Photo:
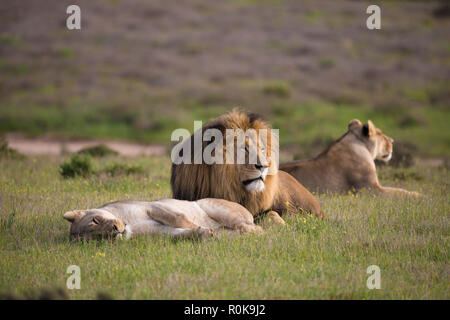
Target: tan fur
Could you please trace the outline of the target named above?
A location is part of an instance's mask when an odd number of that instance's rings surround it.
[[[275,225],[275,226],[280,225],[284,225],[286,224],[284,220],[282,219],[278,213],[272,210],[273,211],[270,211],[262,217],[261,218],[259,224],[263,226],[263,227]]]
[[[70,231],[71,239],[81,239],[86,240],[104,238],[112,239],[147,234],[164,234],[174,237],[199,237],[215,235],[220,230],[232,233],[262,233],[262,229],[254,224],[252,215],[243,207],[236,203],[220,199],[204,199],[194,202],[172,199],[163,199],[155,202],[133,201],[120,201],[107,204],[95,209],[69,211],[62,216],[71,223]]]
[[[319,202],[305,187],[289,174],[283,171],[278,171],[279,181],[279,188],[274,200],[272,208],[275,211],[279,213],[287,212],[294,213],[298,212],[305,213],[312,213],[319,217],[323,218],[324,216]]]
[[[209,197],[229,200],[241,204],[255,216],[272,209],[281,214],[287,210],[296,212],[300,208],[321,216],[320,205],[316,198],[292,177],[284,173],[278,174],[278,163],[272,159],[270,152],[266,158],[262,159],[258,158],[258,161],[267,161],[272,174],[267,175],[263,181],[264,190],[256,192],[251,192],[244,186],[243,181],[254,178],[259,172],[255,165],[251,164],[172,164],[171,185],[174,199],[195,200]],[[224,134],[224,155],[226,151],[225,134],[226,129],[240,129],[244,130],[253,129],[259,134],[259,130],[264,129],[270,133],[270,127],[256,115],[234,110],[210,121],[203,126],[202,131],[212,128],[218,129]],[[270,135],[268,135],[266,150],[270,151],[275,139],[270,139]],[[193,147],[194,135],[190,137]],[[205,147],[209,142],[203,144],[202,152]],[[192,148],[192,159],[195,156]],[[263,157],[259,153],[257,157]]]
[[[295,161],[280,165],[280,169],[290,174],[310,190],[324,193],[329,191],[342,193],[354,190],[355,191],[365,188],[378,191],[385,194],[419,195],[415,192],[411,192],[397,188],[382,187],[378,181],[374,159],[389,161],[391,157],[393,148],[393,139],[383,134],[381,130],[375,127],[370,120],[364,126],[359,120],[355,119],[349,122],[347,133],[335,141],[324,151],[315,158],[308,160]]]

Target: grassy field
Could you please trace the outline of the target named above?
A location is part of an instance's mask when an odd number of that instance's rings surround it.
[[[408,169],[383,167],[380,173],[382,183],[389,186],[401,186],[428,195],[423,199],[383,198],[368,194],[350,195],[325,195],[319,197],[327,217],[322,221],[306,216],[288,217],[286,227],[268,227],[264,236],[253,235],[197,241],[175,241],[162,237],[142,237],[114,243],[106,242],[70,243],[68,237],[68,223],[61,218],[64,211],[98,206],[104,203],[120,199],[134,199],[149,200],[170,197],[169,176],[169,157],[128,159],[111,156],[101,160],[93,160],[95,174],[64,180],[59,173],[59,166],[66,158],[37,157],[20,160],[0,160],[0,248],[3,256],[0,262],[0,294],[20,297],[38,295],[41,289],[65,288],[67,277],[66,270],[69,265],[78,265],[81,269],[81,290],[66,290],[67,297],[75,299],[103,297],[141,299],[410,299],[450,299],[449,280],[449,241],[450,229],[449,172],[445,167],[427,168],[417,167]],[[367,267],[374,264],[381,268],[381,290],[370,290],[366,288]],[[141,169],[129,174],[125,171],[116,173],[99,169],[125,162]]]

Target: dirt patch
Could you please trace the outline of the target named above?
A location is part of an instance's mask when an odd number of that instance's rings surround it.
[[[138,156],[160,156],[165,154],[167,150],[166,146],[153,144],[142,144],[113,140],[80,140],[68,141],[42,137],[40,138],[29,138],[19,135],[14,135],[10,134],[6,136],[9,147],[23,154],[30,155],[39,155],[44,154],[55,155],[59,155],[67,152],[72,153],[77,152],[85,148],[103,144],[125,156],[135,157]]]

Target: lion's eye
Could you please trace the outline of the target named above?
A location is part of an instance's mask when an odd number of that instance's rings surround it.
[[[248,147],[246,146],[241,146],[240,149],[241,150],[247,153],[248,153]]]
[[[94,217],[92,221],[94,224],[99,224],[99,219],[96,217]]]

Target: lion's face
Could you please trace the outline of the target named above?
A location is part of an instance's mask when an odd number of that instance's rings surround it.
[[[392,158],[393,146],[393,139],[383,134],[381,130],[375,127],[371,120],[367,120],[369,121],[363,125],[360,121],[355,119],[351,121],[349,125],[349,129],[363,141],[366,145],[368,149],[371,153],[374,159],[380,160],[386,162],[388,162]]]
[[[244,146],[241,147],[241,151],[245,156],[245,164],[238,164],[237,167],[239,178],[245,189],[249,192],[262,192],[265,188],[265,183],[267,175],[269,171],[270,161],[270,157],[265,154],[266,149],[265,145],[258,148],[256,141],[251,139],[247,139]],[[250,161],[253,155],[255,161]]]
[[[79,210],[66,212],[63,217],[71,223],[70,230],[70,235],[71,239],[79,239],[84,240],[106,238],[110,239],[121,238],[126,226],[120,219],[118,219],[108,211],[100,209],[94,209],[90,210]]]

